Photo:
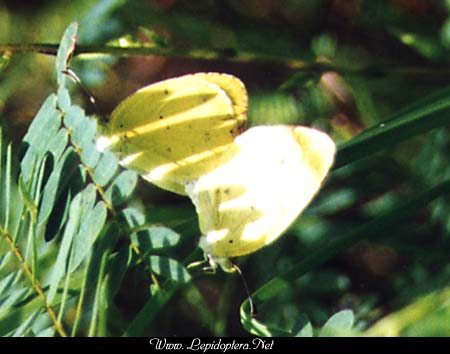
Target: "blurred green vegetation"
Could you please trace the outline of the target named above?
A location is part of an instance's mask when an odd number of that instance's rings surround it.
[[[77,51],[71,65],[97,99],[97,108],[91,106],[85,93],[77,85],[70,85],[72,100],[90,113],[108,115],[122,99],[145,84],[193,72],[217,71],[237,75],[249,90],[249,124],[253,125],[286,123],[311,125],[328,131],[339,145],[337,164],[318,197],[277,243],[238,260],[257,302],[257,321],[240,314],[239,309],[246,296],[240,278],[229,274],[195,274],[188,284],[176,286],[161,279],[156,283],[139,264],[128,270],[116,296],[111,301],[107,326],[96,334],[109,335],[136,335],[246,335],[250,333],[292,335],[450,335],[448,301],[450,234],[449,186],[450,136],[446,122],[450,120],[450,1],[362,0],[235,0],[136,0],[68,1],[38,1],[27,3],[0,0],[0,121],[4,133],[17,149],[29,125],[45,98],[55,90],[54,56],[36,53],[43,49],[54,52],[65,29],[75,19],[79,24]],[[170,227],[180,235],[180,245],[162,254],[181,262],[202,257],[194,245],[199,234],[195,212],[189,200],[162,191],[139,180],[133,202],[142,206],[149,222]],[[90,334],[88,324],[81,322],[81,335]],[[151,307],[148,298],[158,297],[158,306]],[[70,329],[71,316],[63,320]],[[18,47],[25,44],[50,45]]]

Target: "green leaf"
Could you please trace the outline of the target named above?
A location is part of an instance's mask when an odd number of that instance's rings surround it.
[[[21,285],[17,285],[12,288],[13,289],[8,289],[8,292],[2,294],[0,298],[0,309],[6,309],[10,307],[14,307],[17,303],[20,303],[24,301],[30,296],[31,290],[27,288],[21,288],[23,287],[17,288]]]
[[[449,337],[450,333],[450,326],[448,321],[450,314],[450,305],[449,301],[450,295],[450,287],[445,287],[442,289],[429,293],[414,300],[410,304],[399,310],[384,317],[377,322],[364,333],[367,336],[431,336]]]
[[[244,328],[253,335],[267,337],[288,337],[293,335],[290,332],[282,330],[282,329],[267,325],[253,317],[248,314],[248,310],[243,306],[241,306],[240,315],[241,313],[241,322]]]
[[[121,216],[128,225],[131,232],[130,238],[132,242],[139,250],[140,254],[144,257],[150,253],[155,247],[156,249],[161,248],[170,247],[179,242],[179,235],[172,230],[161,226],[148,226],[146,222],[146,216],[142,210],[136,207],[132,207],[121,210]]]
[[[127,270],[130,263],[132,254],[130,248],[123,247],[117,254],[113,255],[109,261],[107,274],[104,280],[102,291],[103,295],[102,300],[104,303],[104,307],[107,308],[112,302],[116,294],[120,289],[123,280]]]
[[[378,112],[371,93],[366,80],[365,79],[355,75],[347,75],[346,80],[349,85],[351,89],[353,99],[354,99],[356,107],[358,110],[359,119],[363,122],[365,126],[371,126],[378,123],[382,119],[378,116]]]
[[[104,250],[112,250],[116,248],[120,237],[123,236],[121,232],[123,232],[120,226],[116,220],[113,220],[113,221],[106,224],[107,227],[105,231],[101,233],[101,238],[99,244],[99,248],[103,249]]]
[[[94,170],[93,179],[96,184],[102,187],[108,184],[117,171],[119,166],[118,161],[115,155],[111,151],[106,151],[101,155],[100,160]]]
[[[12,306],[4,309],[0,309],[0,336],[4,336],[9,333],[16,330],[25,321],[26,321],[30,314],[35,312],[42,308],[42,303],[40,297],[33,297],[35,298],[20,305],[22,306]]]
[[[43,196],[39,207],[38,222],[40,225],[44,225],[48,220],[54,207],[59,188],[61,181],[61,176],[63,172],[69,157],[71,153],[71,150],[67,150],[65,154],[57,164],[53,170],[44,188],[43,192]]]
[[[82,151],[80,157],[83,164],[88,167],[92,169],[94,169],[98,162],[99,162],[101,154],[100,153],[96,148],[96,146],[92,143],[85,143],[82,148]]]
[[[144,213],[141,209],[132,207],[128,207],[130,208],[126,208],[121,211],[121,216],[127,223],[132,229],[143,226],[146,224],[146,217]]]
[[[43,335],[45,333],[51,333],[47,335],[49,336],[54,336],[56,332],[55,328],[54,328],[52,320],[50,319],[48,314],[46,311],[42,311],[40,315],[38,317],[34,322],[32,327],[30,328],[35,336]],[[50,326],[53,330],[52,332],[48,331]]]
[[[82,212],[81,208],[82,204],[82,194],[78,194],[71,202],[68,221],[65,228],[58,254],[49,282],[50,287],[48,292],[47,299],[48,304],[52,304],[60,281],[66,272],[67,270],[69,258],[73,240],[78,230],[80,218]]]
[[[165,257],[159,256],[150,256],[149,259],[150,266],[152,271],[159,275],[172,280],[182,283],[186,283],[190,281],[191,277],[184,266],[180,263],[173,259]]]
[[[98,274],[95,289],[94,301],[92,305],[92,317],[90,323],[89,329],[88,336],[92,337],[93,336],[98,335],[98,328],[103,327],[101,323],[105,320],[104,315],[105,309],[101,306],[105,304],[101,300],[102,290],[104,282],[104,278],[106,265],[108,257],[108,252],[104,252],[100,255],[98,255],[98,259],[100,260]]]
[[[374,153],[388,148],[416,135],[430,131],[438,127],[446,126],[448,123],[448,118],[450,114],[450,88],[446,88],[438,93],[425,98],[407,108],[401,110],[389,119],[378,125],[366,130],[349,141],[339,146],[338,152],[334,168],[338,168],[346,164],[361,158],[369,156]]]
[[[3,277],[0,281],[0,294],[5,294],[9,291],[10,291],[14,284],[17,280],[17,277],[20,276],[20,272],[11,272]],[[0,307],[2,306],[0,301]]]
[[[104,293],[103,281],[104,279],[104,274],[102,274],[102,267],[104,272],[107,258],[110,256],[110,250],[116,246],[118,239],[120,235],[118,225],[114,223],[108,223],[106,231],[101,233],[101,238],[97,244],[93,248],[89,258],[83,271],[84,275],[83,283],[80,290],[80,296],[78,300],[75,318],[71,333],[72,336],[77,335],[78,328],[82,320],[86,319],[87,316],[92,316],[91,321],[96,320],[98,313],[93,314],[91,310],[86,310],[84,306],[92,306],[92,301],[85,305],[85,294],[90,292],[95,286],[99,297]],[[96,303],[97,308],[103,305],[103,300],[96,297],[97,305]],[[95,329],[96,324],[92,324],[91,328]]]
[[[349,335],[353,326],[354,320],[354,316],[352,310],[344,310],[337,313],[330,317],[323,327],[320,332],[320,337],[332,337]]]
[[[67,70],[69,60],[73,53],[75,49],[76,37],[78,29],[78,24],[74,22],[67,28],[63,36],[59,46],[55,63],[56,66],[57,80],[59,86],[65,86],[66,75],[62,72]]]
[[[54,139],[61,125],[61,117],[60,113],[56,108],[56,95],[50,95],[43,104],[31,124],[23,141],[28,144],[26,152],[21,162],[21,171],[24,182],[27,183],[30,179],[35,170],[36,166],[40,165],[45,155],[54,144]]]
[[[54,327],[49,327],[41,331],[36,334],[36,337],[45,337],[43,338],[53,337],[55,335],[55,331]]]
[[[38,151],[42,153],[47,152],[49,141],[52,141],[53,137],[55,136],[61,125],[61,115],[56,107],[57,97],[52,93],[44,102],[29,127],[27,133],[24,138],[24,142],[25,142],[32,146]]]
[[[249,118],[252,126],[259,125],[284,124],[296,124],[304,114],[295,99],[291,94],[287,94],[280,92],[271,92],[269,93],[259,93],[252,96],[252,100],[249,101]]]
[[[7,231],[10,226],[10,216],[12,212],[11,205],[15,205],[20,207],[18,202],[14,203],[12,191],[11,192],[12,184],[12,172],[11,174],[13,160],[12,155],[12,145],[8,143],[6,150],[6,155],[4,159],[3,152],[2,129],[0,125],[0,202],[3,207],[0,211],[0,219],[3,226]],[[0,252],[1,255],[1,249]]]
[[[64,123],[66,127],[70,130],[71,140],[74,145],[82,150],[86,149],[91,148],[94,140],[97,133],[97,124],[95,120],[89,118],[85,115],[84,110],[77,106],[71,106],[67,111],[64,117]]]
[[[151,327],[156,317],[162,310],[178,289],[180,284],[181,283],[174,283],[170,284],[164,284],[164,291],[157,291],[147,302],[130,324],[123,334],[123,336],[135,337],[136,336],[143,336]]]
[[[74,251],[71,263],[70,272],[74,271],[90,252],[94,243],[99,235],[105,223],[107,215],[107,210],[105,204],[102,202],[98,202],[94,209],[82,214],[82,218],[83,222],[74,243]]]
[[[72,147],[68,147],[65,153],[56,165],[49,178],[44,188],[43,198],[40,205],[40,213],[37,233],[39,236],[44,234],[46,240],[52,240],[62,229],[64,224],[67,220],[69,210],[69,206],[73,195],[82,189],[82,185],[85,181],[82,176],[83,169],[80,169],[78,157]]]
[[[24,204],[28,210],[30,214],[33,223],[37,223],[37,216],[38,208],[34,201],[33,197],[29,194],[29,189],[25,185],[22,179],[20,177],[19,182],[19,188]]]
[[[137,174],[131,171],[123,171],[113,182],[106,192],[106,200],[116,206],[121,204],[125,202],[131,195],[137,183]]]
[[[388,28],[389,32],[394,36],[398,37],[399,41],[403,44],[410,47],[418,52],[423,56],[430,60],[437,61],[444,59],[447,53],[441,43],[440,39],[433,35],[426,35],[418,33],[412,33],[409,31],[406,32],[395,28]]]
[[[53,136],[57,131],[61,124],[60,115],[56,107],[57,98],[55,94],[50,94],[41,106],[37,114],[34,118],[30,125],[26,134],[23,140],[33,146],[39,147],[44,146],[48,142],[48,138]],[[44,128],[49,130],[49,134],[42,129]],[[47,151],[43,147],[40,151]],[[42,139],[44,135],[47,139],[47,140]]]
[[[0,72],[3,72],[8,66],[11,60],[11,53],[3,51],[4,52],[0,53]]]
[[[127,214],[126,217],[130,225],[138,230],[131,235],[131,239],[138,247],[143,254],[147,254],[153,250],[163,249],[175,246],[180,241],[180,235],[171,229],[161,226],[146,226],[142,223],[143,224],[133,224],[132,217],[135,215],[130,213],[131,209],[124,210],[124,214]]]
[[[84,111],[83,114],[82,119],[79,119],[79,124],[74,127],[72,138],[72,141],[83,149],[87,149],[89,147],[96,150],[96,148],[93,142],[97,133],[97,128],[96,121],[88,118],[84,115]]]
[[[71,106],[71,100],[69,92],[66,87],[61,86],[58,88],[57,97],[58,97],[57,102],[58,107],[64,112],[66,112]]]
[[[313,329],[311,324],[306,316],[307,315],[301,315],[297,321],[292,331],[295,337],[313,337]]]
[[[38,309],[37,309],[29,315],[29,317],[13,332],[12,336],[16,337],[20,337],[24,336],[29,329],[37,318],[41,313],[42,312],[42,308]]]
[[[55,161],[58,162],[65,150],[66,149],[69,137],[66,129],[62,128],[57,133],[50,142],[48,147],[48,151],[52,154]]]

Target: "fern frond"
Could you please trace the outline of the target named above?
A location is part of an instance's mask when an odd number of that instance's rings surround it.
[[[24,137],[24,155],[20,162],[14,160],[11,145],[1,143],[0,166],[0,250],[0,335],[26,336],[71,335],[107,335],[110,305],[121,286],[126,273],[131,266],[139,265],[147,269],[150,279],[156,279],[152,269],[161,276],[179,283],[187,282],[190,278],[184,267],[173,259],[152,255],[155,249],[174,246],[180,237],[169,229],[148,225],[145,216],[134,208],[126,208],[126,203],[131,197],[137,183],[137,174],[131,171],[120,171],[117,158],[111,153],[98,151],[94,143],[97,132],[97,121],[87,116],[82,108],[72,104],[64,73],[74,49],[77,25],[71,25],[63,37],[56,60],[58,91],[45,100]],[[118,244],[119,238],[130,241]]]

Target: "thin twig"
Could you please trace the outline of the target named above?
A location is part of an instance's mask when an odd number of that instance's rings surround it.
[[[424,65],[405,65],[383,64],[370,65],[354,67],[338,65],[331,62],[324,62],[312,60],[300,60],[294,57],[290,57],[273,55],[267,55],[263,53],[246,52],[232,48],[215,49],[209,48],[177,48],[165,46],[132,46],[128,47],[97,45],[77,45],[74,55],[111,55],[119,57],[152,56],[162,56],[177,57],[189,59],[210,60],[216,60],[221,59],[236,62],[247,63],[262,62],[273,63],[290,68],[294,70],[320,73],[330,71],[334,71],[344,74],[353,74],[370,77],[393,76],[439,76],[450,75],[450,67],[446,66],[432,65],[428,66]],[[58,45],[54,44],[0,44],[0,52],[15,53],[32,52],[56,56]]]

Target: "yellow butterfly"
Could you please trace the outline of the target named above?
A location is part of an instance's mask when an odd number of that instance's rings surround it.
[[[235,138],[242,130],[246,122],[247,102],[247,92],[242,82],[234,76],[217,73],[197,73],[167,80],[144,87],[124,100],[113,112],[109,121],[101,129],[101,135],[96,142],[100,150],[108,149],[116,153],[120,160],[121,164],[136,171],[145,179],[164,189],[180,194],[185,195],[185,185],[214,170],[218,165],[218,161],[224,162],[224,156]]]
[[[215,73],[197,73],[163,81],[143,88],[125,99],[113,112],[110,119],[102,128],[97,144],[102,150],[107,148],[117,154],[122,164],[138,172],[145,179],[164,189],[190,197],[196,207],[201,231],[200,246],[213,267],[219,265],[226,271],[236,270],[228,258],[251,253],[274,241],[282,234],[309,203],[320,187],[334,161],[335,145],[329,136],[315,129],[297,126],[261,126],[252,128],[241,134],[246,121],[247,101],[246,89],[240,80],[230,75]]]
[[[213,268],[219,265],[226,271],[236,270],[229,258],[251,253],[276,240],[290,225],[310,202],[319,189],[334,160],[335,144],[328,135],[315,129],[299,126],[278,126],[259,126],[251,128],[238,136],[224,158],[224,163],[208,173],[203,175],[199,179],[188,184],[186,189],[196,208],[199,218],[200,229],[203,235],[200,240],[200,245]]]

